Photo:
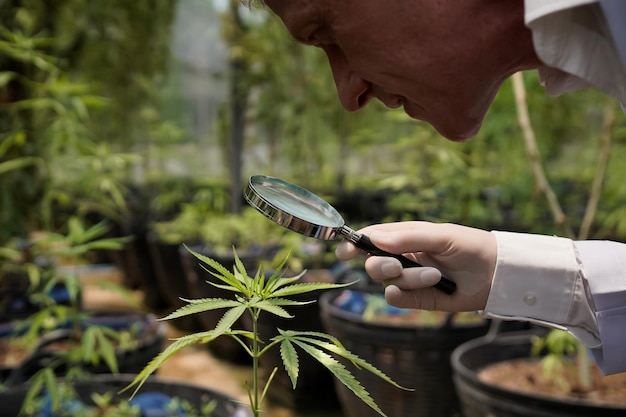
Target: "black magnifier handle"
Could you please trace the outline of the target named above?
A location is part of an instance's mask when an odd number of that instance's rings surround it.
[[[379,256],[386,256],[395,258],[399,260],[404,268],[419,267],[422,265],[413,261],[402,255],[390,253],[380,249],[372,243],[368,236],[359,233],[360,238],[354,240],[350,239],[356,246],[372,255]],[[433,286],[449,295],[455,291],[456,287],[456,283],[444,277],[443,277]]]

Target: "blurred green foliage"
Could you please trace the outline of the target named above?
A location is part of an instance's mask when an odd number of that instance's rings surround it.
[[[75,0],[48,2],[25,0],[11,0],[0,3],[0,172],[0,242],[14,235],[25,235],[32,230],[57,228],[75,209],[82,214],[91,211],[116,220],[124,215],[124,182],[128,180],[130,162],[138,156],[121,154],[123,147],[144,134],[133,136],[133,132],[141,128],[141,116],[147,107],[156,105],[151,99],[158,74],[164,73],[168,52],[167,25],[173,13],[173,1],[154,2],[144,1],[131,2],[113,1],[104,3]],[[65,205],[70,205],[69,213],[53,209]]]
[[[326,58],[321,50],[300,45],[290,38],[279,19],[262,9],[249,10],[237,1],[219,3],[211,0],[147,2],[64,0],[52,2],[13,0],[0,4],[0,209],[0,238],[34,229],[51,227],[61,208],[82,213],[96,212],[120,222],[129,215],[128,199],[140,200],[141,213],[163,222],[177,216],[184,205],[199,203],[197,179],[207,176],[221,188],[204,189],[217,200],[210,208],[215,215],[232,211],[246,175],[260,173],[284,177],[329,198],[333,204],[356,192],[375,195],[378,200],[356,199],[344,206],[346,215],[369,204],[377,213],[355,217],[355,222],[420,219],[463,223],[471,226],[543,233],[558,233],[544,198],[535,185],[517,120],[511,84],[505,82],[475,139],[465,143],[452,143],[440,137],[431,127],[374,102],[358,113],[347,113],[339,103]],[[531,117],[546,172],[574,230],[582,217],[593,178],[606,99],[600,92],[589,90],[548,98],[533,71],[525,74]],[[186,110],[175,91],[184,75],[171,56],[172,23],[180,6],[192,4],[193,14],[217,15],[222,29],[218,33],[226,51],[223,73],[205,73],[232,93],[226,96],[208,137],[192,140],[194,133],[180,123]],[[620,111],[612,131],[611,157],[591,237],[623,240],[626,235],[626,189],[622,157],[625,152],[626,118]],[[244,133],[242,146],[234,146],[234,129]],[[171,166],[178,159],[177,169],[188,168],[183,174],[173,173]],[[240,106],[231,107],[236,97]]]

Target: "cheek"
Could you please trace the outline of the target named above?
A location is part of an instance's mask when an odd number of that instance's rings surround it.
[[[413,64],[410,56],[400,51],[394,50],[388,45],[376,40],[370,42],[365,40],[351,43],[342,47],[343,53],[351,69],[358,75],[369,82],[385,88],[397,88],[397,84],[411,78],[411,74],[416,73],[411,69]]]
[[[400,35],[393,37],[395,31],[382,33],[375,31],[364,31],[357,37],[338,38],[338,42],[351,68],[363,78],[382,87],[397,89],[400,83],[405,89],[423,77],[429,61],[424,55],[422,48],[409,40],[398,44],[397,39],[403,39]]]

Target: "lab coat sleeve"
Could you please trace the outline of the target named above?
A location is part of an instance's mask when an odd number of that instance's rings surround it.
[[[582,269],[582,264],[573,241],[569,239],[550,236],[494,231],[497,242],[497,261],[491,289],[483,314],[493,318],[508,320],[522,320],[549,327],[568,331],[589,347],[596,349],[601,348],[601,342],[593,305],[593,299]]]
[[[596,361],[605,374],[611,374],[621,372],[626,372],[626,355],[624,351],[626,344],[626,244],[608,241],[580,241],[575,243],[581,262],[595,305],[595,313],[601,342],[601,346],[592,349]]]

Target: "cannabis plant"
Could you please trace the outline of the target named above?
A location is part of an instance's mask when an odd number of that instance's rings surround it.
[[[278,369],[273,370],[264,387],[259,384],[259,358],[271,348],[280,348],[283,365],[295,389],[299,372],[299,349],[315,359],[364,402],[383,416],[386,416],[362,385],[336,357],[343,358],[359,368],[364,369],[399,388],[404,389],[375,367],[346,349],[337,338],[321,332],[284,330],[278,329],[278,334],[267,341],[260,340],[257,326],[261,314],[272,314],[282,318],[294,318],[284,307],[307,305],[316,301],[295,301],[287,297],[309,292],[344,287],[351,284],[298,282],[305,272],[292,277],[285,277],[285,265],[289,256],[285,257],[272,274],[265,274],[263,267],[259,267],[254,276],[249,276],[243,264],[235,252],[235,266],[232,272],[213,259],[187,248],[191,254],[203,263],[203,268],[219,281],[207,283],[234,293],[234,297],[230,299],[217,298],[184,300],[187,304],[162,319],[167,320],[218,309],[226,309],[215,329],[191,334],[175,339],[172,344],[151,361],[127,388],[135,387],[135,394],[151,374],[157,370],[167,359],[183,348],[196,343],[209,343],[219,337],[233,337],[252,358],[252,380],[248,390],[250,405],[255,417],[260,415],[262,404],[272,380]],[[232,329],[233,324],[244,314],[250,315],[251,329]]]

